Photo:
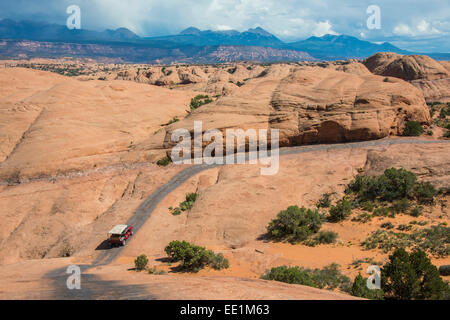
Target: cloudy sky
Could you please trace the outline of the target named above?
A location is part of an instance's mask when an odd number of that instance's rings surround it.
[[[67,18],[66,9],[69,5],[75,4],[81,8],[82,20],[82,28],[97,30],[111,28],[126,27],[142,36],[174,34],[190,26],[205,29],[219,30],[234,29],[241,31],[259,26],[274,34],[285,41],[301,40],[313,35],[320,36],[326,34],[347,34],[375,42],[388,41],[402,48],[422,52],[450,52],[450,0],[308,0],[149,0],[0,0],[0,18],[41,20],[55,23],[64,24]],[[367,24],[368,17],[367,8],[371,5],[377,5],[381,10],[381,29],[368,29]]]

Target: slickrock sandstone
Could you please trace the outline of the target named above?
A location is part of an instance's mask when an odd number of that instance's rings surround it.
[[[448,78],[449,76],[448,70],[441,64],[428,56],[420,55],[401,55],[393,53],[377,53],[364,61],[365,66],[372,72],[379,75],[397,77],[409,81],[421,79],[430,80]]]
[[[174,91],[164,88],[126,81],[80,81],[51,73],[27,69],[14,68],[0,70],[0,159],[0,181],[11,179],[17,182],[28,177],[46,176],[120,163],[121,154],[126,153],[135,145],[145,140],[175,116],[184,116],[190,100],[196,93],[188,91]]]
[[[429,112],[421,92],[405,81],[393,78],[388,83],[382,77],[369,74],[361,75],[319,67],[275,65],[263,72],[260,77],[247,81],[246,85],[236,90],[232,95],[219,98],[216,102],[203,106],[195,111],[183,120],[166,128],[165,145],[166,149],[174,145],[170,140],[173,130],[180,128],[186,128],[192,132],[194,121],[203,120],[203,130],[216,129],[223,131],[228,128],[255,129],[280,129],[280,146],[286,146],[315,143],[338,142],[377,139],[392,135],[402,134],[405,122],[410,119],[426,124],[430,121]]]
[[[438,62],[427,56],[417,55],[405,56],[393,53],[378,53],[363,62],[368,69],[375,74],[379,75],[396,77],[404,80],[409,81],[423,92],[424,96],[428,102],[446,102],[450,101],[450,71],[448,62]]]

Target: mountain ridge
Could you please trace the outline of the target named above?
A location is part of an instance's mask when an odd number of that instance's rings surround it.
[[[9,19],[2,19],[0,23],[0,39],[22,40],[44,42],[54,42],[98,45],[100,54],[100,47],[110,46],[105,51],[112,51],[118,47],[129,47],[131,51],[153,51],[164,52],[170,55],[170,51],[178,52],[174,55],[178,57],[180,51],[188,57],[199,57],[198,54],[203,51],[210,53],[212,48],[216,48],[229,46],[233,56],[246,57],[276,57],[275,60],[255,60],[259,62],[292,61],[299,57],[304,57],[308,60],[344,60],[352,58],[363,59],[379,52],[391,52],[401,54],[414,54],[414,52],[403,50],[387,42],[379,44],[363,40],[347,35],[332,35],[328,34],[321,37],[313,36],[306,39],[294,42],[284,42],[269,32],[260,27],[251,28],[242,32],[235,30],[201,30],[193,26],[189,27],[174,35],[151,37],[142,37],[126,28],[119,28],[114,30],[94,31],[85,29],[79,30],[70,30],[62,25],[33,21],[23,21],[19,22]],[[10,57],[11,52],[21,54],[10,47],[6,49],[3,45],[0,49],[0,56]],[[429,56],[441,60],[450,59],[450,54],[441,53],[437,54],[429,54]],[[251,47],[258,48],[259,53],[254,55],[249,54],[249,48],[243,47]],[[236,54],[236,48],[242,47],[243,54]],[[49,49],[47,56],[59,55]],[[123,60],[138,61],[143,59],[133,60],[123,56]],[[173,57],[167,61],[179,61]],[[200,57],[199,61],[205,61],[204,57]],[[122,50],[122,54],[126,55],[126,50]],[[299,54],[293,54],[293,50],[299,52]],[[223,57],[227,62],[230,59]],[[109,54],[115,56],[114,52]]]

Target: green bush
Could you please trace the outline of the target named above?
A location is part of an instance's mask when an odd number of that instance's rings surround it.
[[[424,204],[431,204],[434,202],[434,198],[437,194],[437,191],[430,182],[420,182],[415,185],[413,192],[415,197],[419,203]]]
[[[229,263],[228,259],[225,258],[222,253],[220,253],[213,256],[210,263],[213,268],[217,270],[220,270],[229,268]]]
[[[297,206],[291,206],[277,214],[277,218],[271,221],[267,227],[268,235],[275,240],[285,240],[294,243],[298,243],[304,241],[311,235],[316,233],[320,230],[322,223],[322,217],[318,210],[307,209],[304,207],[300,208]]]
[[[382,300],[383,298],[383,291],[378,289],[373,290],[368,288],[367,285],[367,279],[365,278],[360,274],[358,274],[358,275],[354,280],[351,290],[351,295],[353,296],[374,300]]]
[[[338,235],[336,232],[330,231],[320,231],[316,237],[317,242],[320,244],[328,244],[335,243],[338,237]]]
[[[229,267],[229,261],[221,254],[215,255],[214,252],[203,247],[191,244],[185,241],[172,241],[164,250],[172,262],[181,262],[181,269],[188,271],[197,272],[208,265],[216,269],[223,269]]]
[[[148,274],[157,275],[164,275],[167,273],[163,270],[159,270],[159,271],[155,268],[157,267],[151,267],[153,268],[148,268],[147,270]]]
[[[382,186],[379,188],[384,190],[384,193],[380,195],[382,200],[391,201],[404,198],[410,197],[413,189],[417,180],[415,174],[402,168],[400,169],[393,168],[385,170],[384,174],[379,177],[378,183]]]
[[[279,266],[281,267],[275,267],[265,273],[265,274],[260,277],[265,280],[270,280],[282,282],[292,284],[297,284],[304,285],[312,287],[317,287],[313,280],[311,272],[306,272],[303,268],[295,267]]]
[[[352,206],[350,202],[345,199],[341,199],[336,205],[331,207],[330,212],[329,221],[334,222],[338,222],[343,220],[347,218],[351,213]]]
[[[142,254],[136,258],[134,262],[135,264],[135,268],[137,271],[141,271],[146,269],[148,264],[148,259],[146,255]]]
[[[317,208],[329,208],[331,205],[330,193],[326,193],[322,195],[321,200],[320,198],[317,204],[316,203]]]
[[[391,209],[394,213],[407,213],[407,212],[411,206],[411,204],[409,200],[405,198],[404,199],[396,200],[393,203]]]
[[[420,123],[416,121],[408,121],[405,126],[404,133],[402,133],[406,136],[419,136],[424,133],[424,130]]]
[[[171,158],[167,157],[163,158],[157,161],[157,165],[159,166],[163,166],[163,167],[168,165],[173,162],[172,161]]]
[[[180,203],[180,208],[182,211],[186,211],[191,209],[196,200],[197,196],[197,194],[195,193],[191,193],[187,194],[184,201]]]
[[[399,248],[407,248],[420,249],[429,253],[438,258],[447,257],[450,253],[450,228],[442,225],[432,226],[432,227],[419,230],[409,234],[403,232],[399,233],[383,230],[381,229],[368,236],[361,244],[365,249],[379,249],[386,253]]]
[[[403,169],[390,168],[384,171],[383,175],[365,177],[358,174],[348,186],[346,192],[348,194],[355,194],[357,197],[357,202],[361,208],[362,204],[376,200],[394,202],[392,209],[393,213],[406,212],[409,208],[410,204],[407,199],[415,199],[420,203],[429,204],[433,203],[434,198],[437,194],[436,189],[428,182],[418,182],[414,173]]]
[[[179,215],[183,212],[192,209],[197,197],[197,194],[195,193],[189,193],[185,195],[185,200],[178,205],[180,206],[175,208],[171,207],[170,206],[169,211],[174,215]]]
[[[409,214],[414,217],[417,217],[421,215],[422,213],[423,208],[419,206],[414,206],[416,207],[412,208]]]
[[[194,110],[206,104],[208,104],[212,102],[213,100],[207,95],[198,95],[191,99],[190,105],[190,109],[193,110]]]
[[[438,300],[443,299],[448,292],[448,286],[441,278],[438,270],[430,261],[424,252],[420,250],[409,253],[402,249],[397,249],[389,258],[389,262],[382,268],[381,277],[382,291],[383,289],[386,298],[402,300]]]
[[[351,288],[351,282],[349,278],[343,275],[339,270],[339,266],[336,264],[332,264],[321,269],[314,269],[314,270],[296,267],[292,267],[282,266],[273,268],[261,276],[262,279],[271,280],[293,284],[298,284],[324,289],[333,290],[337,288],[345,292],[350,292]]]
[[[379,227],[386,229],[393,229],[394,227],[394,226],[391,222],[387,222],[380,225],[382,226]]]
[[[374,216],[380,216],[387,217],[389,214],[389,209],[385,207],[378,207],[380,208],[376,208],[373,213]]]

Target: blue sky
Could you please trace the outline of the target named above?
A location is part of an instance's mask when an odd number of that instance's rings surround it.
[[[66,9],[69,5],[75,4],[80,6],[82,15],[82,28],[100,30],[111,28],[126,27],[142,36],[164,35],[177,33],[186,27],[193,26],[203,29],[221,30],[234,29],[241,31],[260,26],[286,41],[301,40],[313,35],[320,36],[324,34],[348,34],[363,39],[376,42],[388,41],[402,48],[420,52],[450,52],[450,0],[444,0],[312,0],[306,1],[284,0],[103,0],[2,0],[0,4],[0,18],[42,20],[55,23],[64,24],[67,18]],[[366,23],[369,16],[366,12],[369,5],[378,5],[381,10],[381,29],[369,30]]]

